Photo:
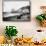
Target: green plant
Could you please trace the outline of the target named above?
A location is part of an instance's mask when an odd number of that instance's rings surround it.
[[[36,19],[40,21],[46,20],[46,14],[43,14],[36,16]]]
[[[13,36],[17,36],[18,31],[17,30],[15,26],[6,26],[6,30],[5,28],[6,32],[5,33],[8,38],[11,38]]]

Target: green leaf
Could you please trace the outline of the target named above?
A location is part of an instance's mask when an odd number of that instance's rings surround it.
[[[46,19],[46,14],[45,16],[45,21]]]
[[[44,20],[44,18],[40,15],[39,15],[35,18],[40,21]]]
[[[10,37],[11,39],[12,36],[16,36],[18,32],[15,26],[6,26],[6,33],[5,31],[6,36]],[[14,28],[15,28],[15,29],[14,30]]]

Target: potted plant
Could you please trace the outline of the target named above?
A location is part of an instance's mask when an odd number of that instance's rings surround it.
[[[41,25],[41,26],[46,27],[46,6],[42,6],[40,7],[42,10],[42,14],[41,14],[37,16],[36,17],[37,21],[38,19],[39,21]]]
[[[37,18],[35,19],[39,20],[39,21],[41,25],[41,26],[46,27],[46,14],[42,14],[35,17]]]
[[[13,36],[17,36],[18,31],[17,30],[15,26],[6,26],[6,29],[5,29],[6,31],[5,31],[5,34],[8,37],[8,39],[10,39],[8,40],[9,43],[11,41],[11,39]],[[10,41],[9,40],[10,40]]]

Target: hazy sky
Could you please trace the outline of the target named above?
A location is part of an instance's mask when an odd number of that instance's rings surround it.
[[[25,6],[29,5],[29,1],[5,1],[4,4],[4,11],[8,11],[7,12],[11,11],[11,9],[15,9],[16,10],[24,6]]]

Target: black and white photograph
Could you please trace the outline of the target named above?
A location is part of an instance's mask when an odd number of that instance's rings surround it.
[[[30,1],[28,0],[4,0],[3,3],[3,21],[30,21]]]

